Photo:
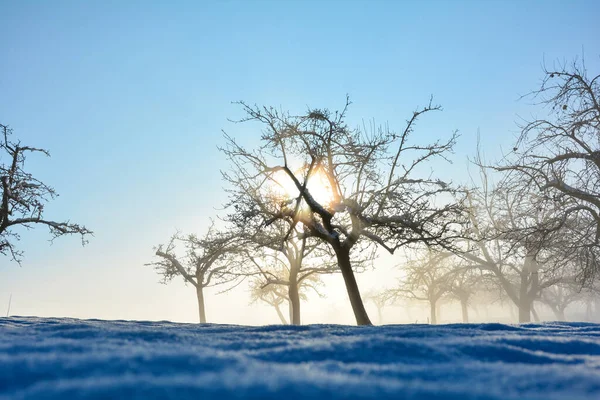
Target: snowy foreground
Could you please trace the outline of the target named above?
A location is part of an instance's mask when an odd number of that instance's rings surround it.
[[[132,399],[172,398],[177,399],[241,398],[274,399],[322,398],[457,399],[600,399],[600,325],[577,323],[532,324],[518,327],[498,324],[429,326],[425,325],[401,325],[378,327],[360,327],[317,325],[296,327],[282,326],[257,327],[141,322],[12,317],[0,319],[0,399],[69,399],[73,398]]]

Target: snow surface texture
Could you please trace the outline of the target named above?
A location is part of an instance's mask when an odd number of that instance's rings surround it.
[[[323,325],[246,327],[242,326],[87,320],[56,318],[13,317],[0,319],[0,399],[145,399],[166,398],[179,399],[244,398],[267,399],[337,398],[418,399],[600,399],[600,324],[557,323],[514,326],[497,324],[417,325],[401,325],[377,327],[358,327]]]

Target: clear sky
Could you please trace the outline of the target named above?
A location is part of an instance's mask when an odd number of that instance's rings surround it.
[[[542,62],[568,61],[584,53],[589,71],[600,72],[600,1],[189,1],[0,1],[0,123],[11,125],[17,138],[30,145],[50,149],[52,158],[29,158],[27,168],[55,187],[61,196],[47,208],[47,217],[84,223],[96,233],[84,249],[75,238],[63,238],[49,246],[45,229],[25,232],[19,247],[26,252],[22,267],[0,258],[0,315],[13,294],[12,314],[93,318],[158,319],[197,321],[194,290],[179,281],[163,287],[152,269],[142,265],[152,260],[153,246],[166,240],[176,229],[201,233],[224,200],[219,170],[227,167],[216,147],[222,142],[221,129],[251,142],[257,139],[257,130],[227,122],[241,113],[230,101],[241,100],[303,112],[306,106],[340,108],[348,92],[353,101],[348,117],[352,125],[370,119],[399,128],[406,117],[433,94],[445,110],[421,124],[416,133],[426,139],[444,137],[457,128],[461,134],[453,165],[438,173],[461,181],[466,175],[466,157],[474,153],[478,128],[486,154],[498,155],[501,146],[508,147],[516,130],[517,115],[528,117],[533,109],[518,96],[534,89],[542,76]],[[277,323],[275,312],[258,313],[247,305],[247,295],[242,287],[232,295],[207,298],[208,319],[216,322]],[[341,275],[328,280],[329,298],[305,305],[304,321],[321,322],[336,314],[342,321],[353,322],[345,296]],[[389,272],[386,268],[358,278],[363,288],[376,287]]]

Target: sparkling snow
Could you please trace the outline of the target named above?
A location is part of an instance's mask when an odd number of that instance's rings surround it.
[[[0,399],[119,399],[143,399],[166,398],[178,399],[245,398],[266,399],[335,398],[422,399],[600,399],[600,325],[584,323],[552,323],[517,326],[496,324],[416,325],[394,325],[378,327],[360,327],[327,325],[250,327],[229,325],[208,325],[149,322],[83,320],[62,318],[0,317]]]

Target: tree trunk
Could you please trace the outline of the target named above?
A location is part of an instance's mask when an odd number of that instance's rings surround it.
[[[538,293],[539,278],[538,275],[538,267],[535,252],[528,252],[524,259],[523,266],[520,276],[521,277],[519,297],[519,323],[526,323],[531,321],[531,316],[533,309],[533,301]],[[536,312],[534,317],[539,320]]]
[[[381,325],[383,324],[382,307],[378,306],[377,308],[378,312],[378,321],[379,325]]]
[[[294,325],[301,325],[300,312],[300,301],[298,287],[297,283],[293,284],[290,281],[289,289],[288,293],[290,301],[290,323]]]
[[[519,323],[527,323],[531,321],[531,302],[529,298],[528,282],[529,276],[528,270],[529,272],[527,257],[524,263],[523,270],[521,271],[520,278],[519,302],[518,306],[519,312]]]
[[[283,325],[287,325],[288,323],[280,309],[278,304],[274,304],[274,306],[276,310],[278,316],[280,320]]]
[[[531,322],[531,303],[528,299],[526,295],[524,299],[520,299],[519,308],[519,323],[526,323]]]
[[[436,301],[434,300],[430,300],[430,324],[434,325],[437,324],[436,305]]]
[[[356,280],[352,268],[349,254],[349,250],[344,249],[339,246],[335,246],[334,249],[336,253],[338,265],[342,274],[353,311],[356,319],[357,325],[372,325],[364,306]]]
[[[298,284],[297,277],[299,266],[293,264],[290,269],[289,283],[288,290],[288,294],[290,302],[290,323],[293,325],[301,325],[300,314],[300,306],[299,289]]]
[[[468,309],[468,303],[465,299],[461,299],[461,303],[462,319],[463,323],[467,323],[469,322]]]
[[[535,322],[540,322],[540,319],[537,312],[534,306],[532,301],[531,307],[530,305],[531,313]]]
[[[206,323],[205,304],[204,305],[203,287],[199,285],[197,287],[196,285],[197,298],[198,302],[199,318],[200,323]]]

